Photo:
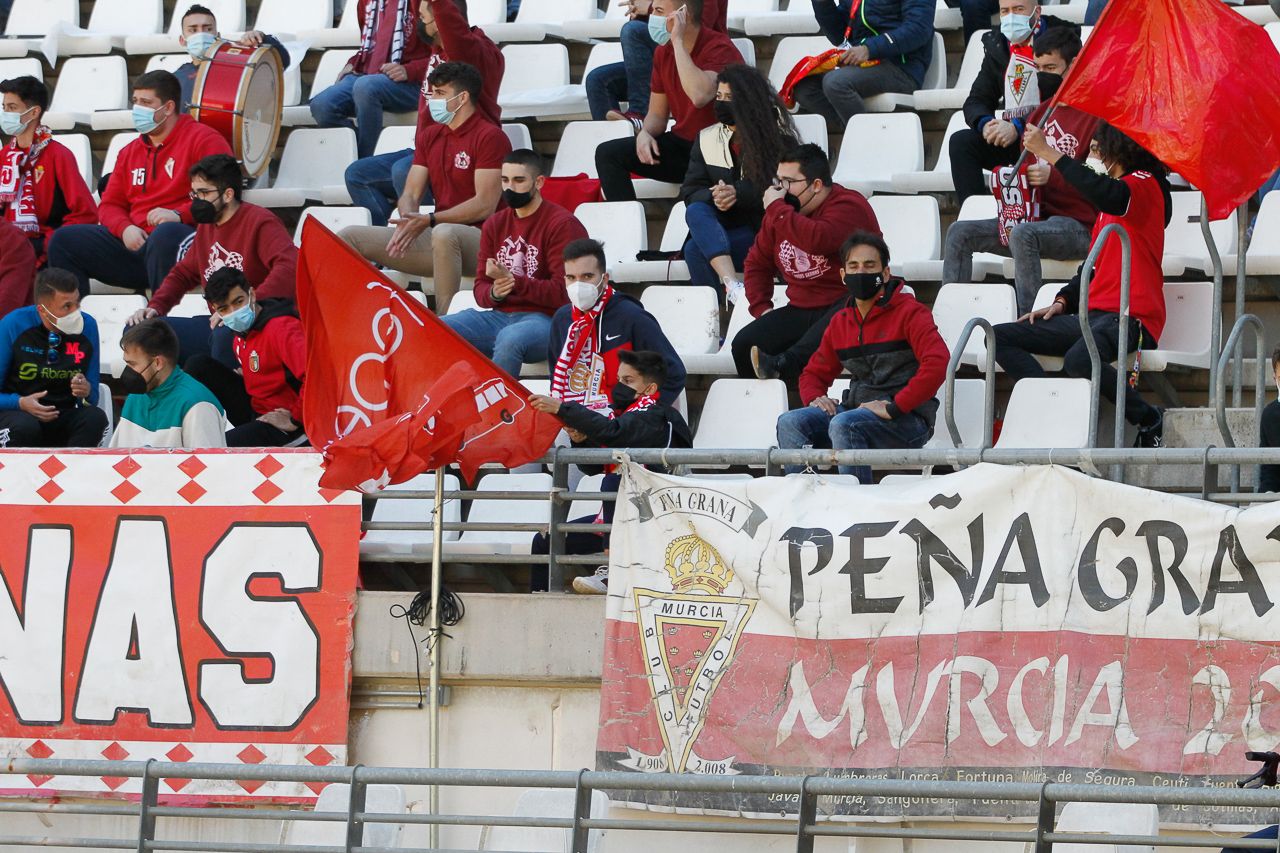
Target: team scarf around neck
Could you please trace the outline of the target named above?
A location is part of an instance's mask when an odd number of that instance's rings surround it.
[[[36,212],[33,174],[39,159],[51,139],[51,133],[48,127],[41,125],[36,129],[32,145],[26,151],[18,147],[16,137],[0,150],[0,204],[5,206],[4,216],[23,232],[39,232],[40,226]]]
[[[590,395],[589,383],[580,390],[572,390],[569,385],[569,376],[577,364],[584,363],[588,376],[591,369],[591,364],[597,349],[596,337],[598,328],[598,321],[614,292],[611,284],[607,284],[593,308],[584,312],[575,307],[572,310],[572,321],[563,347],[554,367],[550,394],[564,402],[586,403]]]
[[[392,0],[370,0],[366,10],[362,31],[362,41],[360,49],[352,61],[366,57],[372,52],[376,36],[379,29],[379,9],[385,14]],[[408,27],[414,26],[415,16],[410,14],[410,0],[395,0],[396,8],[396,19],[399,23],[395,30],[388,61],[400,65]]]

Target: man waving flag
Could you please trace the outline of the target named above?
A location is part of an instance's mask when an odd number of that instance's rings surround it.
[[[309,441],[324,453],[326,467],[322,487],[373,491],[456,461],[469,481],[482,463],[497,462],[512,467],[541,458],[561,428],[558,421],[529,407],[527,390],[457,335],[408,293],[394,284],[313,217],[304,224],[297,283],[298,304],[307,337],[307,380],[303,396],[303,416]]]

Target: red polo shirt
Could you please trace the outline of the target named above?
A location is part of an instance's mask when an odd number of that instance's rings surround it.
[[[712,100],[700,108],[695,107],[681,84],[672,46],[669,42],[655,49],[651,82],[651,93],[666,95],[671,116],[675,121],[672,133],[692,143],[700,130],[716,122]],[[727,66],[745,62],[727,34],[701,27],[691,53],[694,63],[699,69],[717,73]]]
[[[512,149],[508,138],[500,127],[486,120],[478,113],[474,114],[456,129],[432,121],[420,127],[416,136],[413,165],[428,168],[430,186],[437,210],[445,210],[458,206],[475,195],[475,171],[489,169],[500,170],[503,159]]]

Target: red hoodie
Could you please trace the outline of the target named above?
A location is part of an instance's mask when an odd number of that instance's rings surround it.
[[[233,336],[235,355],[241,367],[246,391],[250,397],[253,410],[261,416],[279,408],[288,409],[293,420],[302,424],[301,386],[305,379],[306,361],[306,340],[301,321],[291,300],[270,299],[261,301],[261,311],[247,334]]]
[[[55,139],[49,142],[41,154],[34,170],[34,195],[36,214],[40,227],[40,232],[29,232],[28,236],[35,240],[43,239],[45,245],[55,229],[65,224],[94,224],[98,222],[98,208],[77,164],[74,154]],[[13,223],[16,213],[15,205],[3,205],[3,217]],[[43,253],[39,243],[36,244],[38,265],[43,264]]]
[[[400,63],[404,68],[410,81],[421,82],[428,71],[429,49],[419,38],[417,33],[418,13],[418,2],[411,0],[406,5],[406,11],[403,20],[396,22],[387,22],[391,33],[398,26],[403,32],[403,45]],[[368,74],[380,73],[380,68],[370,66],[372,57],[360,50],[351,61],[353,73]],[[357,20],[360,26],[363,41],[366,17],[370,5],[382,0],[359,0],[357,8]],[[397,0],[391,0],[384,5],[388,12],[395,11]],[[375,32],[375,43],[378,36]]]
[[[278,217],[268,209],[242,201],[240,208],[224,224],[202,224],[197,226],[193,243],[183,257],[173,268],[147,304],[163,315],[172,310],[186,293],[201,287],[215,271],[226,266],[241,270],[260,298],[294,298],[298,252],[291,237]]]
[[[806,405],[824,395],[844,368],[853,376],[842,403],[850,409],[872,400],[890,400],[889,411],[893,417],[914,411],[932,425],[938,404],[935,397],[945,378],[950,354],[934,322],[930,309],[901,291],[901,280],[893,279],[886,286],[884,294],[863,317],[852,302],[833,317],[824,334],[819,348],[809,361],[799,380],[801,402]]]
[[[179,214],[182,222],[192,225],[189,168],[204,157],[215,154],[233,154],[226,139],[210,127],[195,122],[190,116],[181,115],[164,141],[156,146],[146,134],[127,144],[121,151],[99,208],[100,221],[118,239],[129,225],[135,225],[150,234],[154,227],[147,224],[147,215],[155,208],[171,209]]]
[[[473,296],[479,306],[509,312],[536,311],[551,315],[568,301],[564,278],[563,249],[569,242],[588,236],[585,227],[566,209],[544,198],[532,215],[522,219],[510,208],[499,209],[486,220],[482,228]],[[491,297],[493,280],[485,274],[486,260],[495,259],[513,273],[516,282],[514,290],[500,303]]]
[[[422,78],[418,115],[418,135],[422,133],[424,126],[433,123],[426,102],[429,96],[429,85],[426,78],[436,67],[447,61],[460,61],[471,65],[479,70],[482,82],[481,94],[476,103],[477,110],[485,119],[495,124],[501,124],[501,110],[496,100],[505,69],[505,59],[498,46],[478,27],[471,27],[456,4],[452,2],[439,2],[432,5],[438,32],[435,43],[427,47],[426,69]]]
[[[832,183],[830,196],[810,214],[799,214],[782,200],[775,201],[765,210],[760,230],[745,262],[744,282],[752,316],[757,318],[772,307],[775,275],[781,275],[785,281],[790,304],[805,309],[825,308],[846,295],[843,279],[843,268],[839,251],[845,239],[855,230],[864,230],[879,235],[881,231],[875,213],[861,194]]]

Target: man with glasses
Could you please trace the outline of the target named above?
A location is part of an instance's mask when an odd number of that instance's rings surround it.
[[[833,183],[828,158],[819,145],[803,144],[784,155],[777,166],[775,182],[763,195],[764,212],[761,228],[745,262],[744,285],[751,315],[756,318],[739,332],[731,344],[738,376],[753,379],[756,375],[752,362],[752,348],[771,355],[784,352],[827,314],[834,303],[848,299],[842,276],[841,245],[854,230],[881,234],[876,215],[862,194]],[[789,304],[775,308],[773,302],[775,279],[780,275],[785,283]],[[792,365],[781,377],[793,385],[805,364]]]
[[[64,270],[46,269],[37,274],[34,286],[35,304],[8,313],[0,323],[0,447],[96,447],[102,442],[109,424],[105,413],[97,407],[99,388],[98,328],[94,319],[80,311],[80,295],[75,277]]]

